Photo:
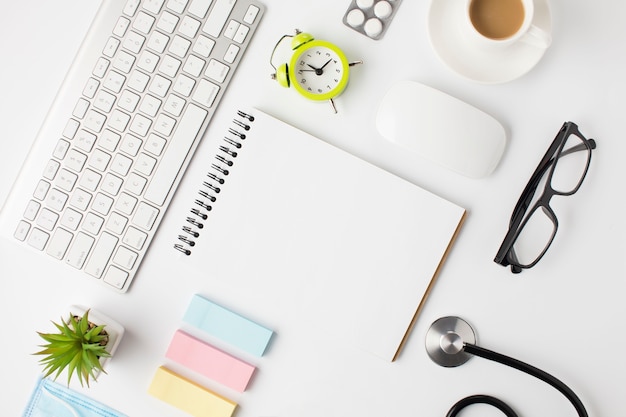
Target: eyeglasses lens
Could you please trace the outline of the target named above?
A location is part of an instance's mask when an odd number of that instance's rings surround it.
[[[555,163],[553,175],[551,181],[551,186],[554,191],[561,194],[570,194],[576,191],[583,179],[587,168],[590,151],[584,144],[583,140],[578,136],[574,134],[570,134],[566,140],[565,144],[557,158]]]
[[[523,225],[515,242],[513,248],[514,253],[518,263],[524,266],[528,266],[535,262],[545,251],[551,242],[556,231],[556,224],[550,211],[542,206],[538,206],[535,210],[529,214]]]

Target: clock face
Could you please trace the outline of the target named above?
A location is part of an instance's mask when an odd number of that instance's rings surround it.
[[[347,60],[342,52],[331,44],[323,41],[312,41],[295,51],[290,68],[290,77],[295,88],[306,97],[316,100],[324,100],[332,98],[340,94],[347,84],[349,73]]]

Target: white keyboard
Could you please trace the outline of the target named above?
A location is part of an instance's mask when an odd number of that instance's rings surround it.
[[[256,29],[264,10],[262,5],[250,0],[110,0],[103,3],[18,180],[15,189],[26,190],[18,199],[16,216],[10,220],[15,238],[38,251],[78,269],[117,291],[125,292],[129,287],[177,186]]]

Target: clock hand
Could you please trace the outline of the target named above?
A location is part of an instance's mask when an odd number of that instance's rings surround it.
[[[321,70],[325,69],[323,68],[325,67],[333,60],[331,59],[330,59],[319,69]]]
[[[309,64],[306,65],[311,68],[313,69],[311,70],[302,70],[305,71],[310,71],[314,70],[317,76],[323,75],[323,70],[332,60],[333,59],[329,59],[327,62],[322,65],[322,67],[318,68],[315,67]]]

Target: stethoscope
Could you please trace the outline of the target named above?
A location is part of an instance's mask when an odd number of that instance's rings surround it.
[[[580,417],[588,417],[586,410],[580,399],[571,389],[558,379],[540,369],[510,357],[483,348],[476,345],[476,336],[472,327],[464,320],[458,317],[450,316],[440,318],[433,323],[426,334],[426,349],[429,356],[434,362],[443,367],[454,367],[462,365],[473,356],[477,356],[497,362],[522,371],[547,383],[563,394],[574,406]],[[497,408],[508,417],[518,417],[511,407],[497,398],[487,395],[473,395],[458,401],[448,412],[446,417],[453,417],[469,405],[476,404],[486,404]]]

